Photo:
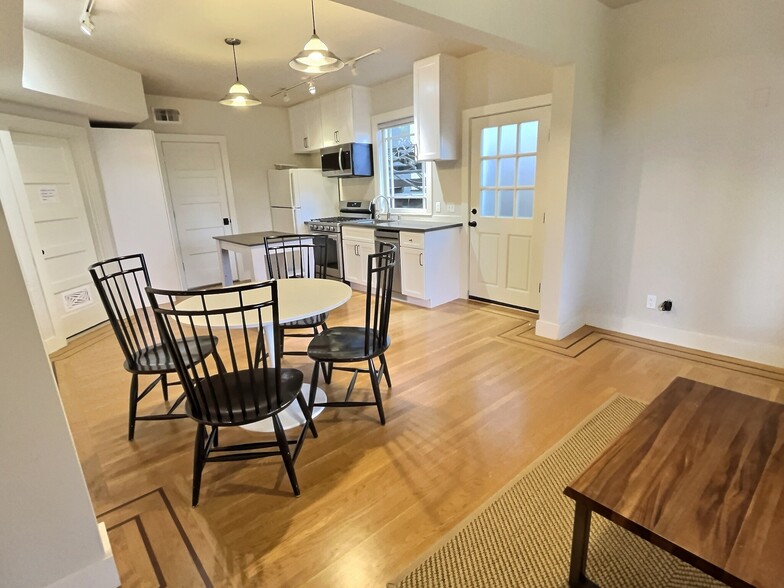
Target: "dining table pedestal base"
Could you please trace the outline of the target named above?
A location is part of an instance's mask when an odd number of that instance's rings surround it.
[[[295,401],[285,410],[280,413],[279,417],[282,427],[286,430],[302,426],[306,420],[300,408],[299,403]],[[274,432],[272,419],[268,418],[246,425],[240,427],[248,431],[257,432],[271,433]],[[317,388],[315,399],[316,403],[327,402],[327,396],[325,392],[322,388]],[[303,383],[302,388],[302,392],[307,402],[310,392],[310,384]],[[324,406],[315,406],[312,413],[314,419],[324,410]]]

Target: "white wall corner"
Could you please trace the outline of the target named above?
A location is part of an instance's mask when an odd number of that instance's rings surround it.
[[[750,341],[734,339],[692,331],[677,329],[626,318],[620,316],[595,312],[587,316],[587,324],[600,328],[625,334],[688,348],[777,367],[784,367],[784,347],[757,343]]]
[[[577,316],[558,323],[541,320],[536,320],[535,335],[554,340],[560,340],[566,337],[582,327],[585,323],[582,317]]]
[[[48,588],[81,588],[87,586],[95,588],[116,588],[121,585],[119,576],[112,551],[105,524],[102,522],[97,524],[104,551],[104,557],[100,560],[89,565],[68,576],[50,584]]]

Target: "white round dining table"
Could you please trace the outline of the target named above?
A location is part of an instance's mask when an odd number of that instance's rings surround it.
[[[351,298],[352,290],[347,284],[336,280],[305,278],[277,279],[279,323],[284,323],[307,318],[336,309],[344,304]],[[276,366],[279,358],[275,357],[273,339],[274,335],[272,313],[269,308],[265,308],[261,316],[262,324],[258,325],[258,313],[254,312],[245,313],[245,322],[240,312],[227,316],[228,328],[242,328],[244,324],[250,327],[263,328],[271,365]],[[305,418],[296,401],[278,416],[284,429],[298,427],[305,423]],[[219,294],[212,293],[208,298],[208,309],[213,310],[236,306],[239,298],[236,293],[227,292]],[[250,304],[268,300],[269,289],[259,289],[242,293],[244,301]],[[202,299],[197,295],[185,299],[175,304],[178,310],[202,310]],[[270,432],[274,431],[271,419],[265,419],[241,427],[245,429],[260,432]],[[320,387],[316,393],[316,402],[326,402],[326,393]],[[309,395],[310,385],[305,382],[301,388],[306,400]],[[322,411],[323,407],[315,407],[312,415],[314,419]],[[212,324],[213,328],[224,328],[223,320]],[[201,324],[194,319],[195,326],[206,326],[206,320]]]

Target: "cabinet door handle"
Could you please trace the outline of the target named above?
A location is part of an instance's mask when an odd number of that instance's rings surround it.
[[[356,245],[354,246],[355,250],[355,255],[358,256],[359,256],[359,245]]]
[[[423,253],[420,253],[419,256],[419,263],[422,268],[423,266]]]
[[[308,139],[309,138],[305,137],[303,139],[303,145],[305,149],[309,148]]]
[[[334,139],[335,143],[337,143],[339,142],[338,135],[338,130],[334,131]]]

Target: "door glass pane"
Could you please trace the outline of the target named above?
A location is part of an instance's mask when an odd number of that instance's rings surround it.
[[[538,127],[538,121],[533,121],[520,124],[520,140],[519,153],[532,153],[537,151]]]
[[[518,158],[518,173],[517,186],[532,186],[535,184],[536,162],[536,156],[527,156]]]
[[[500,155],[509,155],[517,153],[516,147],[517,145],[517,125],[506,125],[501,127],[500,134]]]
[[[480,196],[480,216],[485,217],[491,217],[495,216],[495,190],[482,190]]]
[[[481,156],[485,157],[490,156],[497,156],[498,131],[498,127],[490,127],[482,129],[481,142]]]
[[[493,159],[483,160],[481,168],[481,186],[486,187],[491,187],[496,185],[496,174],[497,160]]]
[[[517,193],[517,204],[516,217],[521,218],[533,218],[533,208],[534,190],[519,190]]]
[[[515,160],[514,156],[509,158],[504,158],[499,160],[499,173],[498,186],[515,186]]]
[[[498,192],[499,198],[499,208],[498,217],[510,218],[513,216],[514,198],[514,192],[511,190],[501,190]]]

